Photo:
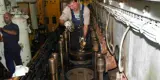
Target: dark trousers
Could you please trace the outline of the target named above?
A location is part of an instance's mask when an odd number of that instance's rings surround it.
[[[76,51],[80,49],[80,45],[79,40],[80,42],[80,37],[82,37],[83,33],[82,28],[78,29],[79,28],[75,28],[75,29],[72,33],[71,31],[70,42],[70,46],[71,50],[72,50]],[[85,49],[88,50],[92,48],[91,37],[91,32],[89,27],[88,32],[86,38],[86,44]]]
[[[15,68],[14,61],[16,65],[22,65],[22,62],[20,54],[20,49],[16,49],[12,50],[5,48],[4,47],[4,52],[6,63],[6,65],[10,73],[10,77],[12,77],[12,76],[15,71]]]
[[[76,51],[80,48],[80,45],[79,40],[81,36],[81,30],[80,29],[76,29],[72,32],[71,32],[70,36],[71,34],[70,39],[70,46],[71,50]]]

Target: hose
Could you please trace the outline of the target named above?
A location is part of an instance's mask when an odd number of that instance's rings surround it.
[[[106,40],[107,46],[109,50],[109,52],[113,54],[114,53],[114,49],[113,44],[110,43],[109,45],[108,36],[106,34]],[[106,25],[106,31],[109,31],[108,30],[109,22],[110,18],[109,17],[110,17],[110,13],[108,13],[108,20],[107,18]],[[110,46],[111,44],[112,48],[111,50]],[[109,32],[105,32],[107,33]],[[113,49],[113,50],[112,51],[112,49]]]
[[[128,32],[130,28],[130,27],[129,25],[123,34],[120,44],[119,59],[118,64],[119,71],[122,72],[124,68],[122,67],[121,62],[121,55],[123,43]]]

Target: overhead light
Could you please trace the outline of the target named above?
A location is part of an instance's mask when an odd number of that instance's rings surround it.
[[[112,0],[109,0],[109,4],[111,5],[112,4]]]
[[[145,6],[143,10],[143,12],[149,12],[150,11],[150,7],[149,6]]]
[[[120,2],[119,4],[120,8],[123,8],[124,7],[124,3]]]
[[[106,0],[103,0],[103,3],[106,3]]]
[[[149,6],[145,6],[143,10],[143,15],[149,17],[150,16],[150,12],[149,14],[150,10],[150,7]]]

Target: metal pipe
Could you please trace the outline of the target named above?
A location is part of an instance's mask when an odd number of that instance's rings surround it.
[[[97,65],[96,67],[97,63],[97,55],[98,49],[98,45],[97,41],[93,41],[95,42],[92,44],[94,44],[93,47],[95,58],[95,67],[94,65],[95,70],[95,74],[94,75],[96,80],[97,80]]]
[[[71,35],[69,31],[68,33],[68,45],[69,43],[68,48],[69,46],[68,52],[70,53],[71,44],[70,43],[70,39]]]
[[[97,52],[94,53],[95,57],[94,56],[95,59],[94,64],[95,64],[94,68],[94,72],[95,80],[97,80]]]
[[[56,76],[56,80],[58,80],[58,54],[56,53],[52,53],[51,57],[55,59],[55,67],[56,71],[55,69],[56,74],[55,72]]]
[[[32,27],[34,30],[37,29],[38,29],[38,24],[37,17],[37,13],[36,4],[30,3],[29,2],[30,13],[31,17],[31,21]]]
[[[98,46],[98,42],[97,41],[95,31],[94,33],[93,28],[91,34],[92,39],[93,43],[92,41],[93,45],[94,57],[94,76],[95,80],[97,80],[97,58]]]
[[[95,52],[99,52],[98,51],[99,46],[98,48],[98,42],[97,41],[93,41],[93,49]]]
[[[110,53],[114,54],[115,50],[113,44],[112,45],[108,40],[108,30],[110,18],[110,13],[109,11],[108,16],[106,22],[106,41],[108,49]],[[111,44],[112,49],[110,47]]]
[[[60,80],[64,80],[64,67],[63,63],[64,65],[63,58],[63,36],[61,36],[61,41],[60,39],[59,44],[60,48],[59,46],[60,50],[61,62],[62,74],[61,72],[62,79]]]
[[[102,58],[102,54],[101,53],[97,53],[97,59],[100,58]]]
[[[0,6],[1,4],[0,11],[0,15],[2,15],[2,16],[0,16],[1,17],[2,17],[2,20],[0,21],[4,21],[3,20],[3,14],[6,12],[6,7],[4,7],[8,5],[5,5],[5,1],[7,0],[0,0]],[[4,22],[0,22],[2,24]],[[3,24],[3,26],[4,26],[4,25]]]
[[[56,80],[56,76],[55,73],[56,73],[55,69],[56,71],[55,66],[55,59],[54,58],[50,58],[49,60],[49,64],[50,70],[52,77],[51,75],[52,79],[52,80]]]
[[[68,41],[67,32],[67,28],[64,33],[65,45],[66,55],[68,52]]]
[[[103,80],[103,73],[101,73],[103,72],[99,73],[99,80]]]
[[[98,58],[97,61],[97,68],[98,76],[98,80],[103,80],[103,76],[104,68],[104,59],[102,58]]]
[[[65,46],[65,62],[67,65],[69,61],[67,60],[69,60],[68,55],[69,57],[68,52],[69,54],[68,41],[68,31],[69,30],[65,29],[64,34]],[[69,67],[64,68],[67,69]]]

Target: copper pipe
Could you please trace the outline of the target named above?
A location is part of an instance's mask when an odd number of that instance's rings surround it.
[[[97,41],[93,41],[93,50],[96,52],[98,52],[99,48],[98,46],[98,42]]]
[[[91,31],[91,35],[92,39],[96,38],[96,34],[94,30],[92,28]]]
[[[62,36],[60,41],[59,42],[59,46],[61,47],[59,47],[61,59],[61,65],[62,71],[61,76],[62,74],[62,79],[60,80],[64,80],[64,67],[63,63],[64,65],[63,60],[63,38]]]
[[[68,35],[69,31],[66,29],[65,28],[64,34],[65,46],[65,61],[66,59],[65,63],[68,64],[69,60],[68,62],[69,58],[68,56],[69,56],[68,52],[69,54],[69,50],[68,46],[69,48],[68,44],[69,40],[68,42],[69,38],[68,40],[69,36]],[[67,68],[68,68],[68,67],[67,66]]]
[[[94,64],[95,64],[94,67],[94,72],[95,80],[97,80],[97,52],[95,52],[94,55],[95,56],[94,59],[95,57],[94,61],[95,59]]]
[[[56,80],[56,75],[55,77],[56,72],[55,69],[56,71],[55,66],[55,59],[54,58],[50,58],[49,61],[49,66],[52,77],[52,80]]]
[[[98,76],[99,79],[97,80],[103,80],[103,73],[102,72],[100,73],[99,71],[99,78]]]
[[[67,32],[67,28],[64,33],[65,45],[65,49],[67,54],[68,52],[68,43],[67,45],[68,40],[66,39],[68,39]]]
[[[104,59],[102,58],[98,58],[97,61],[97,67],[98,77],[99,79],[97,80],[103,80],[103,76],[104,68]]]
[[[101,53],[97,53],[97,59],[100,58],[104,57],[103,56]]]
[[[70,43],[70,37],[71,35],[69,31],[68,34],[68,40],[69,46],[68,44],[69,50],[68,48],[69,51],[68,52],[70,53],[70,46],[71,48]]]
[[[97,41],[94,40],[93,43],[93,49],[95,58],[94,61],[95,59],[94,64],[95,62],[94,68],[95,72],[94,73],[95,79],[97,80],[97,55],[98,49],[98,45]]]
[[[55,59],[55,60],[58,60],[58,53],[52,53],[51,57]],[[56,61],[56,62],[57,62],[58,61]]]
[[[99,49],[98,44],[98,42],[96,38],[96,34],[92,28],[91,30],[91,34],[93,46],[94,56],[94,76],[95,80],[97,80],[97,53]]]
[[[58,80],[58,54],[56,53],[52,53],[51,57],[55,59],[55,68],[56,70],[55,69],[56,73],[56,80]]]

